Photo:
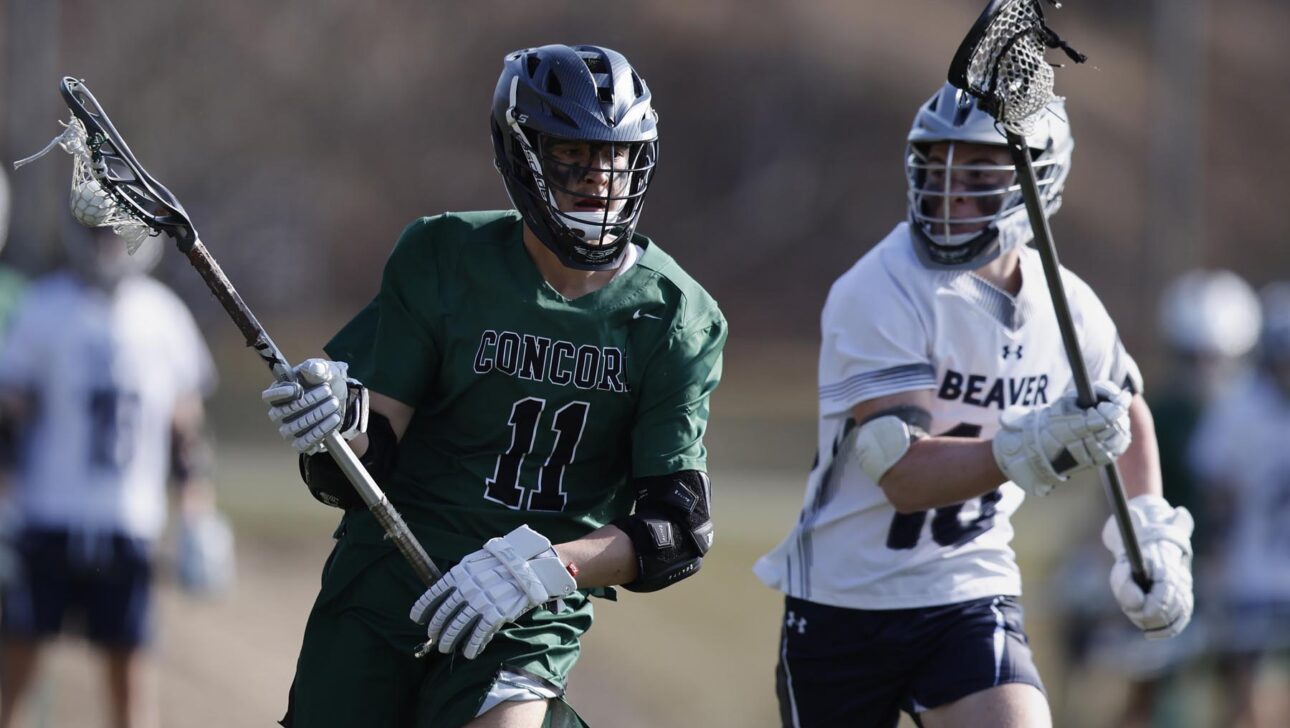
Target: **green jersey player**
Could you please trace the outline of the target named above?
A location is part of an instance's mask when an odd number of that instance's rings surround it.
[[[718,383],[727,324],[712,298],[651,240],[634,232],[657,156],[657,129],[648,88],[622,55],[602,47],[557,45],[519,51],[506,56],[491,115],[496,161],[516,211],[445,214],[412,222],[389,257],[378,296],[325,346],[331,360],[312,359],[296,367],[300,384],[273,385],[265,393],[271,417],[301,454],[301,473],[316,498],[346,509],[306,630],[284,726],[297,727],[379,725],[423,727],[581,725],[561,696],[593,612],[587,597],[619,584],[634,592],[658,590],[696,572],[712,540],[704,441],[710,393]],[[453,567],[427,591],[320,446],[325,435],[341,431],[436,563]],[[427,634],[440,650],[424,660],[412,656]]]

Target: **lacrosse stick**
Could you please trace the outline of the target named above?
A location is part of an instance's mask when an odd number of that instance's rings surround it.
[[[80,223],[89,227],[110,227],[126,241],[128,251],[133,255],[147,239],[164,233],[174,238],[180,251],[184,253],[244,336],[280,382],[295,382],[291,367],[200,240],[193,224],[177,199],[140,165],[96,99],[82,81],[66,76],[59,87],[72,116],[63,133],[37,154],[16,163],[15,168],[40,158],[57,144],[74,157],[71,199],[72,214]],[[442,575],[344,439],[334,431],[324,439],[327,450],[391,539],[427,587]]]
[[[1053,99],[1054,69],[1044,58],[1045,50],[1059,47],[1077,64],[1087,59],[1064,42],[1046,25],[1040,0],[992,0],[961,44],[948,71],[950,83],[980,99],[980,107],[995,118],[1004,131],[1039,252],[1077,392],[1078,404],[1086,409],[1097,404],[1074,328],[1051,231],[1040,199],[1032,161],[1024,138]],[[1133,579],[1146,592],[1150,587],[1119,474],[1114,462],[1101,469],[1102,479],[1124,544]],[[1057,8],[1061,3],[1048,0]]]

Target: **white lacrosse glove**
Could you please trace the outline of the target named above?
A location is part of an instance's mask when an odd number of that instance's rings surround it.
[[[185,591],[196,595],[211,596],[220,594],[231,585],[235,572],[234,539],[232,529],[223,515],[215,511],[209,511],[197,514],[185,514],[179,522],[177,538],[176,574],[179,584]]]
[[[1142,554],[1146,574],[1152,583],[1146,595],[1133,580],[1120,532],[1114,517],[1109,518],[1102,531],[1102,541],[1116,558],[1110,576],[1111,588],[1123,612],[1150,639],[1170,638],[1180,634],[1190,621],[1194,608],[1191,537],[1194,526],[1193,518],[1185,507],[1172,507],[1161,497],[1153,495],[1139,495],[1128,502],[1131,517]]]
[[[1093,386],[1098,403],[1093,407],[1084,409],[1077,404],[1075,391],[1068,392],[1049,405],[1033,409],[1009,408],[1000,417],[1001,428],[993,439],[992,448],[996,462],[1005,476],[1022,488],[1037,495],[1046,495],[1077,472],[1109,464],[1125,452],[1131,441],[1129,410],[1132,394],[1106,380]]]
[[[268,416],[278,426],[279,432],[298,452],[309,455],[325,451],[324,440],[329,433],[338,430],[347,441],[366,430],[368,414],[368,391],[359,381],[347,377],[347,363],[312,357],[293,368],[296,382],[276,382],[262,392],[262,400],[269,405]]]
[[[410,616],[413,621],[427,625],[427,634],[430,640],[437,641],[440,652],[448,653],[460,645],[463,656],[472,659],[479,655],[501,628],[539,605],[572,594],[577,588],[576,581],[557,556],[548,539],[524,525],[503,537],[490,539],[481,550],[468,555],[426,591],[411,608]]]

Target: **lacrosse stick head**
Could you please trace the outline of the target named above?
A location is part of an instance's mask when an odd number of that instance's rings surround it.
[[[140,164],[84,82],[68,76],[60,83],[60,91],[73,117],[57,142],[75,158],[70,203],[73,216],[82,224],[91,227],[109,227],[126,240],[130,254],[134,254],[147,238],[165,234],[175,239],[185,253],[197,239],[197,234],[185,210],[171,192],[152,177]]]
[[[950,83],[980,99],[980,106],[994,117],[1005,130],[1024,136],[1030,133],[1036,120],[1054,98],[1054,68],[1044,57],[1049,48],[1061,48],[1074,62],[1081,63],[1087,58],[1070,48],[1046,24],[1041,0],[992,0],[959,46],[949,71]],[[1059,3],[1049,0],[1057,8]]]

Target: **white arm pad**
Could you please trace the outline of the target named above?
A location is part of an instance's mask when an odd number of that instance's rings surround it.
[[[922,436],[922,432],[912,428],[898,416],[886,415],[868,421],[861,425],[857,434],[856,447],[858,460],[865,474],[876,484],[905,455],[913,441]]]

